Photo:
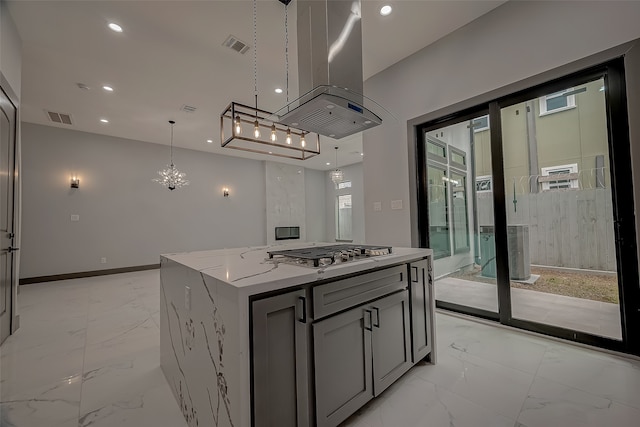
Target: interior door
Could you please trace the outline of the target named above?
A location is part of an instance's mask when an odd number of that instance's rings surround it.
[[[14,204],[14,190],[15,178],[14,174],[15,164],[15,133],[16,109],[4,91],[0,87],[0,265],[1,269],[0,274],[0,345],[10,335],[11,329],[12,297],[14,234],[13,228],[14,222],[13,210]]]

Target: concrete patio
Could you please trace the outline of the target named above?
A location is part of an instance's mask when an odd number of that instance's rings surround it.
[[[610,338],[622,340],[619,305],[523,289],[511,288],[512,312],[513,318],[527,320],[566,328]],[[498,310],[496,285],[447,277],[436,280],[436,299],[441,301],[459,304],[495,312]]]

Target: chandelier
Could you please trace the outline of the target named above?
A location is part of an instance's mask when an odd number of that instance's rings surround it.
[[[186,178],[186,174],[178,170],[173,163],[173,128],[176,121],[170,120],[169,122],[171,126],[170,153],[170,164],[165,169],[158,171],[159,178],[152,179],[157,182],[171,190],[189,185],[189,181]]]
[[[344,175],[343,171],[338,168],[338,148],[336,145],[335,149],[336,157],[335,166],[336,164],[336,169],[330,172],[330,176],[332,181],[336,186],[344,180]]]
[[[253,0],[254,62],[254,87],[255,107],[250,106],[235,102],[231,102],[220,116],[221,147],[300,160],[305,160],[320,154],[320,135],[277,122],[277,117],[274,113],[258,108],[257,67],[257,0]],[[287,8],[290,1],[280,0],[285,6],[285,54],[287,89],[287,104],[288,102],[288,15]]]

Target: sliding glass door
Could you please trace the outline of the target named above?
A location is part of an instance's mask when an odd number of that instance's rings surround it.
[[[429,242],[426,246],[433,248],[436,295],[439,306],[462,311],[470,311],[479,316],[494,319],[498,318],[498,298],[496,277],[493,211],[491,184],[491,159],[488,116],[488,111],[482,111],[453,121],[444,126],[424,128],[420,150],[426,158],[425,172],[427,180],[426,197],[428,216],[428,233],[424,236]]]
[[[609,63],[505,97],[418,128],[419,227],[422,246],[433,248],[437,307],[500,321],[504,324],[616,350],[639,353],[638,315],[632,302],[639,297],[636,237],[629,141],[622,60]]]
[[[508,195],[506,208],[512,318],[622,340],[615,243],[609,147],[604,76],[589,81],[575,81],[563,88],[541,96],[534,96],[500,109],[504,163],[504,184]]]

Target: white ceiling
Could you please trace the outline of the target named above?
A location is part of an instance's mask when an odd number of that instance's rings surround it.
[[[249,0],[220,1],[216,0],[60,1],[9,0],[8,5],[23,42],[21,117],[23,121],[59,127],[67,127],[49,122],[44,110],[71,114],[74,122],[70,129],[169,145],[169,120],[176,120],[174,145],[184,148],[259,159],[279,160],[269,156],[259,156],[220,147],[219,115],[231,101],[254,105],[253,48],[243,56],[221,45],[230,33],[253,47],[253,3]],[[372,76],[498,6],[505,1],[362,0],[363,56],[364,79]],[[284,7],[278,0],[258,0],[257,61],[259,107],[274,112],[286,104],[285,94],[278,95],[273,91],[277,87],[285,88]],[[280,160],[315,169],[326,170],[335,167],[334,145],[340,146],[340,166],[361,161],[362,139],[359,135],[337,141],[322,137],[322,154],[304,162]],[[298,98],[295,12],[295,0],[289,6],[289,99]],[[383,4],[393,5],[393,14],[383,18],[378,11]],[[118,34],[108,29],[107,24],[113,21],[121,25],[125,32]],[[184,104],[197,107],[194,113],[179,111]],[[100,88],[107,83],[116,90],[110,94]],[[91,90],[79,90],[77,83],[87,84]],[[109,124],[100,123],[100,118],[108,118]]]

